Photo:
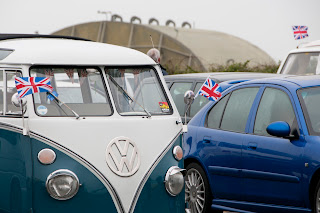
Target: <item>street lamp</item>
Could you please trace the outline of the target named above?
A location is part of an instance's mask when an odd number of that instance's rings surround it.
[[[108,22],[108,14],[112,15],[110,14],[112,14],[111,11],[97,11],[99,15],[100,14],[105,14],[106,15],[106,19]]]

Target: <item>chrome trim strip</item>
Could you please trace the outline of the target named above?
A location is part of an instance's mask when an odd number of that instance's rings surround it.
[[[109,192],[114,202],[118,212],[122,213],[126,213],[123,207],[123,205],[119,197],[117,192],[104,175],[99,172],[95,167],[80,156],[73,152],[67,148],[49,139],[34,132],[30,131],[29,130],[29,134],[30,138],[33,138],[38,140],[48,145],[53,147],[66,154],[84,166],[96,176],[105,186]],[[22,134],[23,133],[23,129],[19,127],[6,123],[4,123],[0,122],[0,129],[4,129],[10,131],[11,131]]]
[[[144,186],[151,174],[155,168],[159,163],[167,152],[168,152],[182,132],[182,129],[174,138],[169,144],[158,157],[151,166],[148,171],[143,178],[138,187],[131,204],[129,209],[128,213],[133,213],[137,202],[141,192]]]

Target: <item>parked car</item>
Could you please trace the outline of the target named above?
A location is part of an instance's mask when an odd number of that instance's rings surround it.
[[[280,66],[278,70],[279,75],[280,74],[284,74],[303,75],[311,75],[320,74],[320,56],[319,58],[320,50],[320,40],[316,41],[315,41],[300,45],[297,49],[290,51],[283,62]]]
[[[217,212],[227,211],[244,212],[319,212],[320,206],[320,123],[320,76],[289,76],[283,77],[248,81],[231,87],[222,93],[222,98],[218,101],[207,104],[189,123],[183,146],[187,174],[186,179],[186,200],[191,212],[207,212],[211,209]]]
[[[0,213],[28,212],[63,213],[69,212],[147,213],[185,213],[184,174],[182,155],[182,130],[181,118],[167,89],[159,66],[148,56],[138,51],[128,48],[70,37],[45,35],[8,35],[0,34],[0,201]]]
[[[170,75],[164,76],[172,97],[181,116],[184,117],[186,109],[186,106],[184,102],[184,95],[187,90],[191,90],[195,93],[199,91],[200,88],[208,76],[222,87],[222,91],[233,85],[241,82],[253,79],[262,78],[273,77],[277,76],[276,74],[266,73],[239,72],[214,72],[212,73],[196,73],[188,74]],[[204,105],[208,103],[208,99],[201,96],[194,101],[187,113],[187,121],[189,121]]]

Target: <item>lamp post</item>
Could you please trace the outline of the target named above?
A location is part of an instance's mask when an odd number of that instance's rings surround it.
[[[97,11],[99,15],[100,14],[105,14],[106,15],[106,19],[108,22],[108,14],[112,15],[110,14],[112,14],[111,11]]]

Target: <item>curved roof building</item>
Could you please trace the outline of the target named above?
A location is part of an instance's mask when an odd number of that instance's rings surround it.
[[[129,23],[124,23],[121,18],[121,22],[111,21],[92,22],[71,26],[53,33],[53,35],[76,36],[100,42],[114,44],[132,48],[145,53],[153,46],[161,51],[161,64],[172,70],[186,69],[188,66],[196,70],[208,71],[212,66],[223,65],[234,63],[243,62],[250,60],[249,66],[255,66],[261,64],[275,64],[274,60],[266,53],[256,46],[244,40],[234,36],[219,32],[206,30],[192,29],[190,24],[184,22],[183,26],[188,26],[191,28],[179,28],[168,26],[148,25]],[[165,24],[170,25],[176,25],[170,20]],[[137,20],[141,22],[138,17],[133,17],[131,21]],[[156,20],[150,18],[150,22]]]

